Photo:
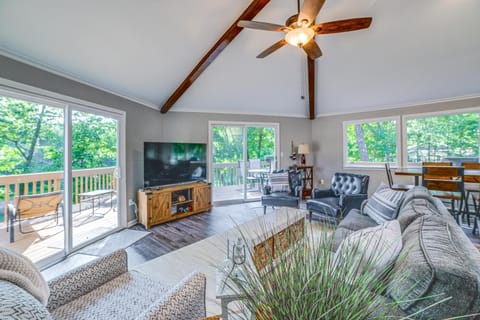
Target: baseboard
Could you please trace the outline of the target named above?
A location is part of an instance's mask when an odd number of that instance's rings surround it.
[[[128,222],[127,223],[127,228],[129,228],[137,224],[139,222],[137,221],[139,220],[136,219],[132,220]]]

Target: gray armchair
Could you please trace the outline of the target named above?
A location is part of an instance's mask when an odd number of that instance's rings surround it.
[[[337,223],[346,216],[351,209],[360,208],[362,202],[368,198],[368,192],[369,176],[365,175],[352,174],[348,173],[335,173],[331,180],[331,189],[323,189],[323,190],[315,188],[312,192],[312,199],[306,202],[306,206],[309,213],[309,220],[311,221],[314,214],[319,216],[322,219]]]
[[[262,205],[264,208],[264,213],[265,215],[267,206],[273,206],[271,207],[280,206],[293,207],[298,208],[300,203],[303,187],[302,171],[291,170],[287,171],[280,170],[272,172],[269,176],[269,181],[263,190],[263,195],[261,199]]]

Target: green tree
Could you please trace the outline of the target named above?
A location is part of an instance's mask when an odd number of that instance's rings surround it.
[[[62,144],[58,146],[58,139],[45,139],[45,137],[53,137],[63,130],[63,126],[60,121],[63,121],[61,109],[46,106],[41,104],[32,103],[10,98],[0,97],[0,141],[4,141],[0,146],[0,174],[12,174],[29,173],[42,171],[52,163],[52,159],[42,153],[49,147],[62,150]],[[54,167],[53,170],[59,169]]]

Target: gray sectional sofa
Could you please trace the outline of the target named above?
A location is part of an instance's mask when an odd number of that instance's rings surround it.
[[[476,313],[480,314],[480,252],[471,242],[440,200],[431,196],[427,189],[420,187],[416,187],[406,192],[403,200],[398,207],[396,216],[401,228],[403,247],[401,255],[403,259],[398,259],[393,268],[393,273],[385,297],[386,301],[394,301],[399,302],[399,309],[394,312],[398,315],[410,315],[418,311],[423,310],[413,318],[418,319],[444,319],[456,316]],[[339,224],[334,235],[334,246],[336,250],[342,241],[351,233],[364,228],[376,226],[378,224],[359,209],[353,209],[348,214]],[[424,309],[438,301],[446,300],[426,310]],[[480,319],[480,317],[471,317],[468,319]]]
[[[105,319],[171,319],[196,320],[205,316],[205,288],[206,280],[205,275],[198,273],[191,274],[175,286],[170,286],[152,279],[146,275],[135,271],[127,271],[127,255],[123,249],[108,256],[96,260],[91,263],[84,265],[48,282],[44,285],[46,289],[43,295],[44,299],[40,299],[32,294],[32,285],[26,285],[30,278],[41,278],[35,267],[29,267],[27,262],[26,268],[11,267],[19,262],[14,253],[10,254],[2,252],[0,263],[4,268],[0,272],[7,277],[9,281],[0,280],[0,319]],[[18,276],[10,277],[11,273],[18,272]]]

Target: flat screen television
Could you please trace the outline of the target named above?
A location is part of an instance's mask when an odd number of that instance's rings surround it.
[[[144,142],[144,187],[152,187],[170,184],[195,181],[201,181],[206,180],[206,158],[207,148],[206,144],[198,143],[176,143],[154,142]]]

